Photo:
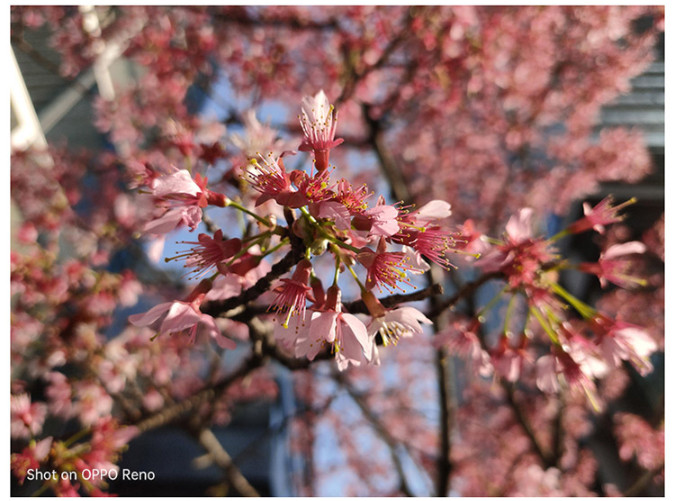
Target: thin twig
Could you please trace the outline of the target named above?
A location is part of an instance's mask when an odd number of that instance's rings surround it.
[[[465,283],[454,295],[436,305],[430,312],[428,316],[431,318],[435,318],[447,309],[455,305],[458,301],[471,295],[480,287],[488,281],[502,278],[502,274],[499,272],[491,272],[483,275],[474,281]]]

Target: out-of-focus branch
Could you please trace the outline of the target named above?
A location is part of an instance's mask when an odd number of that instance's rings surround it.
[[[347,380],[342,372],[332,371],[332,376],[346,391],[372,426],[374,430],[389,448],[392,461],[400,481],[400,491],[407,496],[413,496],[413,495],[407,483],[402,464],[395,449],[401,442],[393,437],[373,412],[363,397],[358,394]]]
[[[351,62],[348,52],[349,47],[346,45],[342,45],[342,54],[345,68],[349,71],[349,75],[346,80],[340,96],[336,99],[335,104],[340,104],[350,99],[356,87],[358,82],[365,78],[369,73],[386,65],[390,57],[400,45],[409,35],[413,18],[409,9],[406,15],[405,20],[400,30],[390,41],[383,50],[378,60],[374,63],[365,67],[359,71],[354,68]]]
[[[440,423],[440,446],[437,459],[436,495],[442,497],[446,496],[450,488],[450,478],[452,467],[450,456],[451,444],[451,432],[454,412],[451,391],[451,359],[439,348],[435,356],[435,365],[437,374],[439,391]],[[362,104],[363,114],[369,126],[371,140],[381,168],[391,187],[392,195],[398,200],[404,200],[408,203],[413,202],[404,177],[391,156],[385,145],[381,122],[373,117],[368,105]],[[444,319],[438,314],[446,309],[439,308],[438,297],[430,296],[432,312],[437,312],[433,317],[433,328],[435,332],[442,331]],[[441,281],[440,272],[433,266],[428,277],[428,281],[430,288]]]
[[[498,272],[494,272],[490,273],[487,273],[478,278],[477,280],[463,284],[453,296],[435,304],[429,314],[429,318],[435,318],[443,312],[457,303],[462,299],[470,297],[480,286],[491,280],[497,279],[502,277],[502,274]]]
[[[363,103],[362,108],[363,115],[369,127],[370,135],[370,140],[374,147],[374,151],[377,157],[380,166],[390,185],[392,194],[396,201],[404,201],[408,203],[411,201],[411,196],[402,172],[397,167],[393,159],[385,145],[384,130],[380,120],[376,119],[372,116],[370,105]]]
[[[624,491],[623,496],[626,497],[631,497],[640,496],[644,495],[648,487],[650,487],[652,480],[656,475],[662,472],[664,468],[663,462],[659,467],[649,470],[645,471],[641,477],[630,487]]]
[[[202,221],[206,227],[207,230],[212,234],[216,233],[220,228],[219,227],[205,212],[202,215]]]
[[[228,482],[240,495],[247,497],[259,497],[260,495],[254,487],[252,486],[234,463],[231,457],[221,444],[210,428],[203,428],[193,432],[200,443],[208,453],[216,465],[221,468],[224,472]]]
[[[451,370],[451,365],[449,355],[440,347],[435,354],[435,364],[438,375],[440,414],[440,451],[437,461],[438,472],[437,475],[437,489],[436,496],[442,497],[447,496],[450,486],[450,478],[452,467],[450,457],[451,445],[450,436],[453,425],[453,417],[455,413],[453,408],[450,382]]]
[[[198,407],[205,402],[212,401],[220,395],[230,386],[235,382],[249,374],[263,364],[263,358],[254,354],[235,371],[210,387],[205,388],[179,402],[166,407],[154,414],[136,423],[128,423],[135,426],[140,433],[166,425],[181,417],[188,412]]]
[[[318,21],[294,17],[276,18],[260,16],[252,16],[246,7],[237,7],[232,9],[228,9],[225,14],[214,10],[211,14],[213,19],[223,24],[236,24],[246,26],[258,27],[267,26],[285,28],[296,30],[333,30],[338,28],[338,23],[336,19],[329,19],[325,21]]]
[[[555,461],[552,455],[542,447],[530,423],[524,413],[522,408],[514,398],[514,390],[513,385],[503,381],[502,386],[506,393],[507,401],[515,416],[520,425],[531,442],[534,451],[538,456],[542,462],[545,469],[555,466]]]

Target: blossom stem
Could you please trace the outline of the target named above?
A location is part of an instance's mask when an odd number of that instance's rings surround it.
[[[586,319],[595,317],[597,311],[593,308],[580,300],[565,290],[562,286],[557,283],[553,283],[551,284],[553,291],[564,299],[570,304]]]
[[[58,483],[52,480],[50,481],[45,481],[36,491],[31,494],[31,497],[38,497],[42,495],[52,484]]]
[[[338,275],[339,277],[341,259],[339,254],[335,254],[335,269],[333,281],[333,285],[336,286],[338,281]]]
[[[484,238],[486,242],[487,242],[493,245],[500,246],[504,245],[504,243],[502,240],[491,237],[485,236]]]
[[[265,237],[264,233],[256,236],[256,238],[252,239],[249,243],[238,252],[229,260],[225,263],[225,267],[229,267],[239,258],[246,254],[247,251],[259,242],[256,241],[261,237]],[[264,255],[267,255],[276,250],[286,243],[284,239],[276,246]]]
[[[272,228],[273,226],[269,221],[256,214],[245,207],[239,203],[231,200],[227,200],[226,207],[233,207],[251,216],[256,219],[267,227]]]
[[[556,241],[570,234],[570,232],[567,228],[560,231],[554,235],[547,240],[551,243]]]
[[[300,207],[300,210],[313,226],[317,228],[321,235],[331,242],[338,246],[356,253],[358,253],[362,250],[338,239],[333,235],[326,231],[322,226],[308,211],[305,207]]]
[[[560,343],[558,337],[541,313],[535,306],[531,306],[530,310],[536,318],[542,327],[548,335],[553,343],[557,345]]]
[[[505,291],[505,289],[501,289],[486,305],[479,310],[477,314],[477,318],[479,319],[498,302]]]
[[[511,332],[509,330],[509,326],[511,318],[515,303],[516,295],[517,294],[513,294],[509,302],[506,312],[504,322],[503,329],[505,336],[509,338],[511,336]]]
[[[246,242],[251,241],[256,239],[274,234],[273,231],[269,230],[264,232],[263,232],[256,235],[251,235],[242,239],[241,242]]]
[[[347,267],[362,291],[366,291],[366,289],[364,285],[363,285],[355,272],[350,265],[347,265]]]
[[[277,245],[268,250],[264,252],[264,256],[266,256],[271,254],[275,252],[284,246],[288,243],[288,239],[282,239]]]
[[[81,429],[63,442],[63,444],[67,449],[77,441],[85,436],[90,433],[91,430],[88,428],[85,428]]]

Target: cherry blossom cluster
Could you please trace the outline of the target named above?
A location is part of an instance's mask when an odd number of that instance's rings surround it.
[[[479,243],[484,255],[476,264],[486,273],[504,282],[504,286],[470,322],[456,322],[453,327],[433,340],[437,346],[446,345],[471,361],[481,375],[494,374],[510,382],[518,381],[523,370],[534,369],[537,387],[544,392],[558,392],[562,386],[583,391],[595,409],[599,408],[595,382],[624,362],[629,362],[643,377],[654,369],[648,357],[658,350],[658,345],[646,329],[630,323],[614,319],[578,299],[561,285],[558,275],[565,269],[575,269],[596,276],[604,288],[609,282],[621,287],[643,286],[645,280],[631,273],[631,257],[646,252],[646,247],[642,242],[634,241],[612,245],[601,254],[597,262],[572,263],[561,258],[554,245],[562,237],[591,230],[603,234],[606,226],[622,220],[621,209],[634,202],[634,198],[616,206],[609,196],[593,207],[584,203],[584,216],[559,233],[547,238],[534,235],[533,210],[527,208],[521,210],[508,221],[503,240],[489,239],[488,243]],[[507,310],[495,344],[486,342],[483,327],[486,313],[501,299],[508,297]],[[531,323],[535,323],[548,346],[541,351]],[[467,246],[474,246],[478,238],[473,229]],[[575,311],[569,315],[568,307]]]
[[[59,73],[71,79],[91,66],[103,44],[119,47],[126,62],[143,68],[136,81],[115,87],[114,99],[94,98],[94,123],[115,151],[74,153],[63,146],[12,154],[12,208],[19,215],[11,259],[11,466],[18,493],[103,494],[107,485],[82,477],[86,468],[113,468],[133,437],[167,424],[191,433],[228,423],[235,403],[277,398],[277,366],[291,369],[297,412],[288,420],[291,448],[303,470],[292,479],[301,495],[609,495],[654,493],[663,482],[663,217],[642,235],[621,222],[652,207],[611,198],[584,206],[584,216],[552,237],[539,230],[544,217],[562,215],[605,182],[641,180],[653,167],[642,133],[618,127],[597,128],[600,111],[649,65],[663,25],[663,7],[322,6],[94,7],[102,24],[100,36],[86,30],[85,7],[12,7],[13,51],[35,56],[30,30],[41,27],[51,32],[50,44],[60,55]],[[154,265],[178,229],[181,249],[167,258],[182,269],[167,271]],[[58,471],[60,481],[34,482],[27,470]],[[392,203],[369,191],[383,189],[382,171],[390,184]],[[576,277],[584,274],[589,292],[576,298]],[[193,96],[203,97],[210,114],[193,109]],[[422,275],[432,263],[449,271]]]
[[[273,289],[274,296],[268,308],[278,314],[275,336],[278,343],[296,356],[312,360],[327,346],[334,354],[339,368],[370,363],[380,364],[376,339],[380,335],[384,346],[397,343],[399,338],[421,333],[423,325],[432,322],[416,308],[405,306],[391,309],[383,306],[373,291],[392,292],[414,286],[411,279],[429,269],[427,260],[449,269],[448,253],[457,251],[462,239],[441,224],[451,215],[450,203],[436,200],[416,209],[398,204],[387,205],[383,196],[375,197],[366,185],[354,186],[345,177],[334,181],[331,175],[338,169],[329,165],[329,151],[343,142],[336,134],[337,112],[321,90],[314,96],[304,96],[300,121],[304,137],[299,149],[313,154],[310,172],[298,169],[287,172],[285,160],[293,151],[257,153],[249,157],[240,181],[254,189],[253,208],[248,208],[239,201],[207,187],[208,179],[179,168],[167,175],[147,174],[145,182],[158,210],[156,217],[145,224],[144,233],[162,236],[180,226],[195,230],[202,220],[203,209],[209,206],[234,208],[255,219],[261,232],[241,238],[225,238],[221,229],[212,235],[200,233],[190,249],[170,259],[181,260],[191,273],[199,277],[207,275],[184,300],[160,304],[145,313],[132,316],[129,321],[138,326],[154,326],[160,335],[188,330],[193,340],[200,325],[224,348],[234,348],[235,342],[219,333],[212,316],[200,311],[203,301],[224,300],[241,292],[241,281],[251,274],[260,275],[268,265],[264,258],[302,244],[306,251],[289,277],[280,279]],[[364,321],[347,311],[343,304],[339,276],[347,270],[359,289],[370,318]],[[310,258],[330,253],[333,259],[333,280],[327,288],[315,271]],[[255,208],[270,202],[286,211],[287,229],[279,226],[276,218],[255,212]],[[257,120],[250,117],[248,141],[258,145],[265,132]],[[359,278],[355,268],[363,270],[366,275]]]
[[[303,138],[299,149],[314,154],[310,171],[285,169],[285,160],[296,152],[252,154],[244,140],[239,141],[248,157],[239,182],[253,188],[246,207],[241,202],[207,188],[208,179],[181,169],[160,177],[151,173],[145,178],[159,212],[145,227],[145,233],[164,234],[182,225],[193,230],[201,223],[204,207],[232,207],[253,218],[260,231],[241,238],[225,238],[221,229],[211,235],[200,233],[191,248],[175,257],[195,276],[204,277],[184,300],[165,303],[129,318],[134,325],[155,327],[159,335],[188,331],[193,341],[200,325],[222,348],[235,348],[235,342],[220,333],[212,316],[200,310],[204,301],[224,300],[240,294],[246,281],[249,287],[264,274],[265,258],[302,243],[304,255],[290,274],[273,285],[267,308],[276,312],[274,334],[277,344],[295,356],[313,360],[324,350],[333,353],[339,369],[366,364],[380,364],[377,336],[384,347],[421,332],[430,319],[413,307],[385,308],[373,291],[392,293],[413,286],[411,278],[429,269],[428,261],[450,269],[447,252],[459,252],[482,258],[475,262],[482,271],[506,282],[496,299],[506,294],[511,298],[499,341],[491,348],[483,339],[480,320],[492,305],[487,305],[474,320],[435,340],[438,347],[444,342],[475,359],[481,374],[495,373],[509,381],[517,381],[524,365],[534,364],[539,390],[556,393],[562,385],[583,389],[593,405],[598,407],[594,380],[627,360],[644,376],[653,369],[648,357],[658,348],[646,331],[634,325],[612,319],[571,295],[558,281],[559,272],[570,266],[598,277],[602,285],[635,286],[644,281],[629,274],[629,255],[645,252],[645,245],[635,241],[611,246],[601,254],[598,262],[572,265],[562,260],[553,245],[560,238],[592,229],[603,234],[606,225],[621,221],[620,210],[634,200],[616,206],[610,196],[594,207],[584,204],[585,216],[551,238],[536,237],[533,232],[533,209],[523,209],[506,224],[504,240],[487,239],[468,221],[458,233],[439,225],[452,214],[448,202],[434,200],[417,209],[396,204],[388,205],[382,195],[369,207],[373,195],[365,185],[355,186],[343,178],[333,182],[332,175],[337,169],[329,164],[330,151],[344,141],[336,136],[336,111],[322,91],[303,99],[300,120]],[[345,308],[338,277],[347,270],[357,286],[369,317],[365,321]],[[528,345],[532,342],[531,319],[545,333],[550,345],[531,360]],[[326,253],[332,255],[333,269],[331,286],[316,273],[313,259]],[[255,145],[271,138],[254,117],[248,118],[248,141]],[[283,228],[272,214],[256,213],[256,208],[271,203],[281,208],[289,227]],[[515,327],[512,312],[521,297],[526,307],[523,324]],[[580,318],[566,314],[570,305]],[[362,269],[367,275],[359,279],[356,269]]]

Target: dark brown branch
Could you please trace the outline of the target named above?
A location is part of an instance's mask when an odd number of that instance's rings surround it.
[[[242,292],[239,296],[232,297],[222,301],[216,302],[212,302],[204,306],[201,310],[205,313],[215,317],[256,299],[264,293],[269,290],[273,281],[289,271],[303,258],[305,251],[305,247],[302,241],[295,237],[291,236],[292,250],[284,257],[272,266],[271,270],[268,274],[261,278],[251,287]]]
[[[232,9],[227,9],[226,13],[220,13],[216,11],[211,13],[212,18],[223,24],[236,24],[244,26],[263,26],[292,29],[297,30],[333,30],[338,28],[338,23],[336,19],[329,19],[323,22],[309,19],[304,19],[293,17],[281,18],[283,19],[259,16],[255,17],[244,7],[237,7]]]
[[[447,496],[450,485],[450,477],[452,469],[452,464],[450,458],[451,445],[450,438],[451,430],[453,426],[453,414],[452,399],[450,382],[451,370],[450,359],[443,349],[437,349],[435,356],[435,364],[437,371],[439,391],[440,415],[440,453],[437,459],[437,465],[438,469],[437,478],[437,489],[436,496],[441,497]]]
[[[400,304],[423,300],[433,296],[443,294],[443,287],[439,284],[432,284],[431,286],[409,294],[396,294],[380,298],[380,302],[387,308],[391,308]],[[269,306],[250,306],[241,312],[227,318],[240,322],[246,323],[256,316],[269,313]],[[362,299],[343,303],[344,309],[350,313],[369,313]],[[203,311],[206,311],[204,307]]]
[[[385,307],[390,308],[405,303],[424,300],[432,296],[438,295],[443,293],[443,287],[439,284],[431,284],[431,285],[414,293],[404,294],[396,294],[380,298],[380,301]],[[351,313],[369,313],[362,299],[352,302],[343,304],[344,308]]]

